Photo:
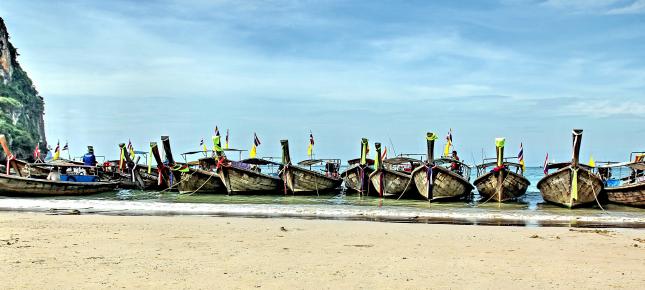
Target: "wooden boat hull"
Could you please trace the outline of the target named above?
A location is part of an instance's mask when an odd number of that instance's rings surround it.
[[[246,169],[234,167],[222,167],[219,171],[219,176],[229,194],[274,194],[282,192],[284,184],[282,180],[278,177],[265,174]]]
[[[502,170],[498,172],[489,172],[475,179],[474,184],[483,200],[492,200],[500,202],[517,199],[525,194],[530,183],[524,176],[514,172],[506,170]],[[500,173],[502,175],[503,180],[500,193],[498,193],[498,182]]]
[[[422,166],[415,169],[412,174],[413,181],[416,188],[422,197],[431,201],[450,200],[458,200],[471,195],[474,188],[465,178],[443,167],[438,166],[433,169],[433,184],[431,192],[430,191],[427,166]]]
[[[188,172],[181,173],[180,177],[180,181],[177,187],[180,193],[225,193],[226,191],[224,186],[218,174],[215,172],[194,168],[188,168]]]
[[[418,194],[415,191],[414,185],[410,184],[412,175],[387,169],[379,169],[370,174],[370,180],[373,186],[376,191],[376,195],[384,197],[392,197],[396,198],[400,197],[409,198],[419,198]],[[381,192],[381,182],[383,185],[383,189]]]
[[[374,169],[370,167],[364,167],[354,166],[341,173],[346,189],[351,192],[357,192],[366,195],[378,195],[377,191],[373,186],[369,179],[370,174],[374,172]]]
[[[286,185],[288,190],[295,194],[310,194],[330,192],[337,190],[342,183],[342,179],[329,177],[321,173],[291,165],[284,168],[281,177],[283,181]]]
[[[544,177],[538,182],[537,186],[541,193],[545,201],[555,204],[570,208],[582,206],[594,203],[601,193],[603,189],[603,184],[600,177],[583,168],[578,168],[578,198],[572,201],[571,196],[571,189],[573,172],[569,167],[565,167]]]
[[[605,188],[605,192],[609,201],[615,203],[630,206],[641,207],[645,207],[645,183],[639,183],[635,184],[631,184],[622,186],[615,187]]]
[[[55,196],[88,195],[101,193],[115,190],[119,183],[105,182],[76,182],[52,181],[44,179],[40,179],[21,177],[3,174],[0,174],[0,194],[16,196]]]

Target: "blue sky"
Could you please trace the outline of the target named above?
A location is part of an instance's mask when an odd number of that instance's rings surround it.
[[[481,160],[482,148],[489,156],[494,154],[494,137],[507,137],[507,154],[515,154],[523,141],[528,165],[541,164],[547,151],[556,160],[570,159],[571,128],[584,127],[583,160],[592,153],[596,160],[625,159],[631,150],[645,150],[645,0],[533,1],[512,0],[490,1],[217,1],[38,1],[2,0],[0,11],[21,54],[20,60],[46,101],[46,133],[50,142],[69,140],[73,155],[80,155],[86,144],[94,144],[98,152],[116,157],[116,144],[131,138],[136,148],[145,148],[163,134],[170,134],[176,152],[198,149],[200,138],[209,138],[216,124],[223,130],[230,128],[233,147],[249,148],[255,131],[263,142],[258,151],[261,156],[279,156],[279,139],[289,138],[294,159],[305,158],[309,131],[314,132],[318,157],[354,158],[357,153],[361,136],[385,143],[399,153],[424,152],[424,133],[431,130],[443,136],[453,127],[454,144],[466,161]]]

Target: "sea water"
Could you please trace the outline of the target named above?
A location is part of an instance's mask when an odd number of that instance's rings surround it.
[[[315,218],[406,222],[541,226],[550,225],[600,227],[610,226],[617,227],[634,227],[645,228],[645,209],[635,208],[611,204],[598,205],[572,210],[545,203],[535,185],[544,175],[541,167],[528,168],[525,175],[531,183],[525,196],[514,202],[501,203],[481,200],[475,189],[473,199],[466,201],[444,202],[431,202],[421,200],[385,199],[374,196],[360,196],[356,194],[346,194],[341,191],[324,195],[297,196],[280,194],[274,195],[179,194],[175,192],[160,191],[122,190],[89,196],[75,197],[49,197],[27,198],[0,197],[0,210],[42,211],[56,212],[62,210],[76,209],[82,213],[94,213],[124,215],[203,215],[222,216]],[[476,178],[472,175],[471,182]]]

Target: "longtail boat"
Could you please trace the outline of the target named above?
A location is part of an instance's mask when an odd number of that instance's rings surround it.
[[[176,163],[173,158],[170,149],[169,141],[164,142],[164,149],[169,165],[173,164],[169,171],[171,172],[168,177],[173,178],[172,174],[176,174],[179,178],[175,185],[180,193],[224,193],[224,186],[218,175],[213,169],[205,167],[199,167],[198,164],[187,164],[183,166]],[[162,143],[164,139],[162,136]]]
[[[344,181],[344,185],[347,191],[357,192],[361,195],[377,194],[369,179],[369,175],[375,170],[369,166],[374,164],[373,160],[367,158],[368,150],[368,139],[362,137],[361,144],[361,157],[347,161],[349,166],[345,171],[340,174]]]
[[[38,167],[42,170],[56,173],[57,180],[49,180],[44,178],[26,177],[4,174],[0,174],[0,194],[16,196],[53,196],[76,195],[84,195],[95,194],[114,190],[118,185],[118,183],[112,182],[103,182],[99,180],[98,176],[85,174],[88,172],[96,172],[96,167],[79,165],[72,163],[56,162],[58,163],[47,163],[29,164],[30,167]],[[63,168],[62,173],[59,173],[59,168]]]
[[[504,158],[504,148],[505,138],[496,138],[496,153],[497,157],[495,162],[485,162],[477,166],[477,179],[473,182],[483,200],[492,200],[500,202],[517,199],[525,194],[530,183],[524,176],[524,166],[518,163],[511,162]],[[492,167],[492,171],[488,169]]]
[[[459,200],[470,196],[474,188],[469,181],[471,168],[463,162],[447,156],[438,159],[434,159],[434,145],[437,135],[429,132],[426,134],[427,152],[426,162],[412,172],[412,178],[418,192],[426,199],[430,201],[453,200]]]
[[[338,160],[322,159],[305,160],[296,165],[292,164],[290,156],[288,140],[281,140],[282,154],[282,164],[283,168],[281,169],[280,176],[284,184],[285,195],[289,191],[294,194],[315,194],[331,192],[337,190],[343,182],[338,173],[340,164]],[[325,172],[319,172],[312,169],[312,165],[325,164]]]
[[[556,169],[556,171],[548,174],[539,181],[537,185],[545,201],[565,207],[572,208],[591,204],[598,201],[599,196],[602,192],[603,188],[603,183],[599,175],[592,172],[590,167],[579,163],[579,155],[581,144],[583,130],[578,129],[574,129],[572,134],[573,136],[573,157],[572,162],[548,165],[544,170]]]
[[[411,183],[411,176],[410,172],[414,169],[414,167],[419,165],[421,161],[417,159],[401,156],[383,160],[381,153],[381,143],[375,143],[376,156],[375,167],[375,171],[370,174],[369,178],[379,197],[389,197],[419,198],[417,190]]]
[[[609,201],[613,203],[637,207],[645,207],[645,161],[641,155],[637,155],[634,161],[620,163],[615,162],[602,166],[597,167],[598,171],[602,178],[605,184],[604,192],[605,192]],[[632,154],[643,154],[644,152],[632,152]],[[625,172],[628,174],[620,174]],[[629,160],[632,160],[631,155]]]
[[[138,189],[142,190],[159,189],[163,188],[158,183],[158,177],[147,172],[147,166],[141,165],[139,164],[140,156],[137,156],[134,161],[127,149],[125,143],[120,143],[119,146],[121,159],[114,162],[108,162],[110,168],[110,172],[105,172],[104,174],[109,175],[109,178],[119,182],[119,188],[130,189]],[[104,166],[104,170],[108,171],[108,168]]]
[[[5,172],[2,172],[9,175],[12,169],[15,175],[22,176],[39,176],[46,177],[49,172],[41,170],[41,168],[28,166],[29,162],[23,160],[17,159],[16,155],[13,155],[9,148],[5,135],[0,134],[0,145],[2,148],[6,157]]]
[[[216,173],[223,186],[226,190],[227,194],[272,194],[279,193],[283,186],[283,182],[277,174],[273,175],[262,172],[261,166],[268,167],[278,168],[280,164],[268,160],[253,158],[240,161],[229,160],[224,151],[242,152],[244,150],[230,149],[222,149],[220,137],[216,135],[213,139],[215,157],[208,157],[199,159],[198,163],[201,168]]]

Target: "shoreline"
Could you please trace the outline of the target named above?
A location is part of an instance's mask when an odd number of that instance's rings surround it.
[[[560,226],[565,227],[645,228],[645,216],[638,212],[618,215],[602,212],[591,214],[577,215],[575,210],[557,213],[536,211],[532,212],[521,210],[487,210],[470,209],[466,210],[444,209],[431,210],[400,206],[385,206],[381,207],[346,205],[325,206],[304,204],[243,204],[177,203],[153,201],[41,199],[0,198],[0,212],[57,212],[74,211],[78,214],[119,215],[124,216],[207,216],[263,218],[291,218],[310,219],[415,223],[481,225],[494,225],[540,227]]]
[[[274,289],[297,288],[403,289],[440,288],[514,289],[521,288],[619,288],[634,289],[642,287],[645,264],[645,231],[633,229],[597,229],[457,226],[443,225],[378,223],[359,221],[311,220],[277,218],[271,219],[189,216],[172,216],[49,215],[41,213],[16,213],[0,212],[0,254],[6,263],[0,264],[0,275],[5,289],[82,288],[195,288]]]

